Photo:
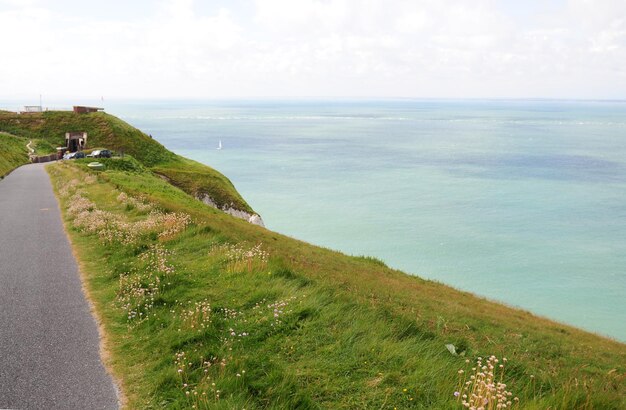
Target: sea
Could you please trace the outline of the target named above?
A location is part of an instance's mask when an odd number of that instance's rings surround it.
[[[626,101],[494,100],[315,100],[135,101],[104,101],[105,110],[131,123],[177,153],[209,165],[227,176],[246,200],[262,216],[267,228],[305,241],[353,255],[369,255],[403,271],[626,342]]]

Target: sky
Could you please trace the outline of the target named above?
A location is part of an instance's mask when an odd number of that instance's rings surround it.
[[[70,0],[0,0],[0,99],[31,98],[37,103],[40,93],[46,98],[189,98],[208,99],[231,98],[517,98],[626,99],[626,0],[228,0],[109,0],[102,2]]]

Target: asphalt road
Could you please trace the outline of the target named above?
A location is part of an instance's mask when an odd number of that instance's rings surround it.
[[[0,409],[118,409],[118,401],[111,377],[106,372],[99,357],[99,339],[97,326],[82,291],[76,263],[62,225],[60,213],[44,164],[31,164],[19,168],[0,181]]]

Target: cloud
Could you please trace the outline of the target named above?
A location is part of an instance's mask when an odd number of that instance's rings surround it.
[[[131,22],[119,21],[86,21],[77,17],[59,14],[39,7],[24,7],[0,13],[0,37],[16,39],[3,45],[3,53],[8,56],[0,66],[0,85],[5,93],[20,84],[32,92],[38,89],[48,89],[50,93],[58,95],[89,92],[97,95],[104,94],[125,95],[128,91],[137,96],[145,95],[158,96],[162,92],[173,94],[178,87],[194,88],[192,81],[217,64],[222,52],[233,48],[240,39],[241,29],[233,21],[227,9],[220,9],[212,16],[197,16],[193,9],[193,2],[188,0],[175,0],[160,4],[149,18]]]
[[[379,0],[276,0],[232,1],[218,8],[190,0],[145,1],[145,10],[137,16],[100,18],[70,13],[72,9],[59,6],[53,10],[36,1],[0,0],[0,37],[14,40],[3,43],[3,61],[0,65],[0,89],[5,96],[44,92],[61,96],[82,95],[144,97],[301,96],[508,97],[539,97],[626,98],[626,5],[620,1],[596,1],[572,0],[559,7],[530,2],[523,7],[534,7],[531,13],[523,13],[494,0],[461,1]]]

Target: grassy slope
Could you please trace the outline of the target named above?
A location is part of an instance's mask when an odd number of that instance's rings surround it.
[[[194,196],[209,195],[219,207],[230,207],[252,213],[252,209],[238,193],[231,182],[219,172],[207,166],[181,157],[171,152],[147,135],[114,116],[105,113],[79,114],[68,112],[54,111],[21,115],[12,112],[0,111],[0,130],[31,139],[38,139],[53,147],[65,145],[65,133],[69,131],[83,131],[88,133],[88,147],[104,147],[133,156],[147,167],[153,167],[156,171]]]
[[[446,286],[391,270],[375,259],[350,257],[273,233],[207,208],[181,191],[135,166],[132,173],[110,170],[94,176],[79,163],[55,165],[50,171],[59,193],[69,233],[79,255],[87,284],[107,333],[112,367],[122,382],[129,408],[188,408],[195,403],[201,408],[376,408],[461,408],[452,396],[459,383],[457,370],[466,366],[464,357],[451,355],[444,345],[451,343],[471,358],[493,354],[509,358],[504,380],[520,399],[520,408],[585,408],[612,409],[625,408],[626,350],[622,344],[460,292]],[[131,244],[122,245],[123,229],[114,241],[106,242],[116,230],[108,226],[90,233],[75,227],[67,206],[76,203],[75,191],[95,202],[85,212],[94,213],[94,206],[124,219],[127,232],[143,232],[134,223],[151,218],[148,210],[139,211],[134,204],[117,200],[120,191],[143,198],[163,211],[188,214],[194,222],[176,233],[159,238],[158,232],[148,229]],[[227,243],[248,251],[258,243],[270,255],[267,265],[259,255],[237,264]],[[161,247],[162,265],[145,257],[155,245]],[[133,311],[146,319],[128,318],[129,310],[120,308],[130,299]],[[273,303],[286,301],[275,319]],[[175,355],[184,352],[184,364],[175,363]]]
[[[53,144],[46,140],[40,139],[32,139],[31,149],[34,149],[36,155],[45,155],[58,152],[56,151],[57,145]]]
[[[156,173],[165,176],[171,183],[196,197],[202,198],[207,193],[215,203],[222,209],[229,208],[233,208],[251,213],[255,213],[252,209],[239,194],[230,180],[223,175],[215,171],[210,168],[191,160],[184,158],[178,158],[177,160],[155,166],[151,169]]]
[[[14,136],[7,133],[0,132],[0,178],[2,178],[15,168],[21,165],[28,163],[29,160],[26,145],[29,141],[27,139]]]

